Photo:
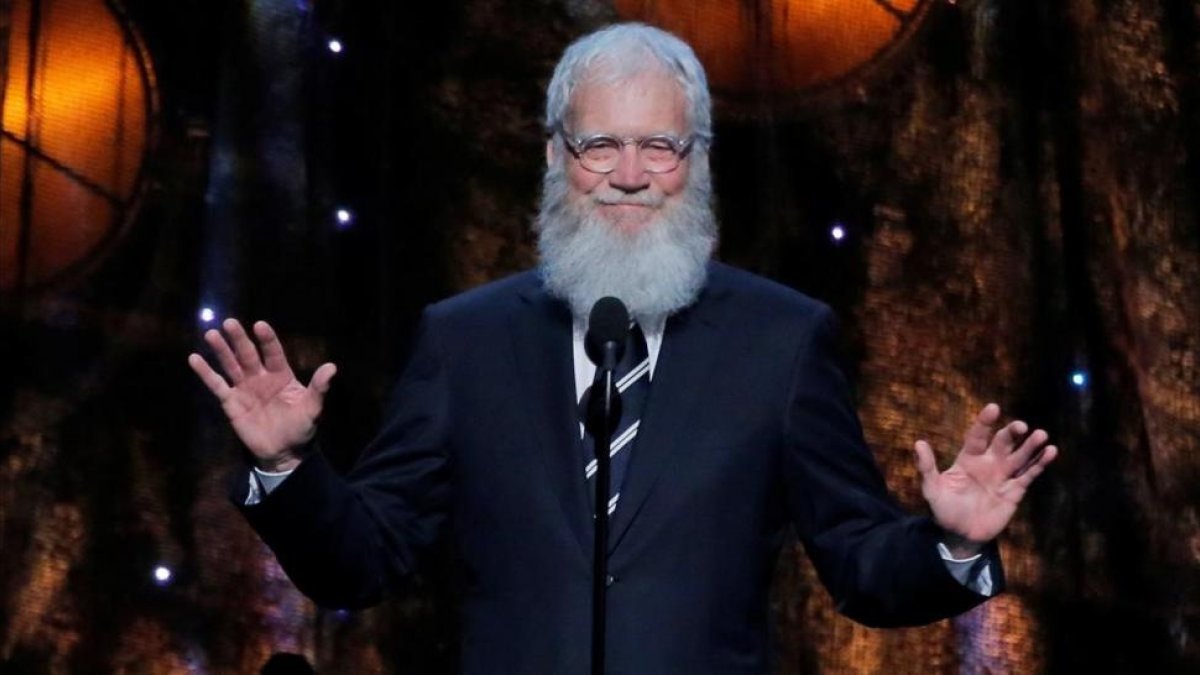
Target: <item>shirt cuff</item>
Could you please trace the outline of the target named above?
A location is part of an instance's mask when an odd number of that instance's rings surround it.
[[[971,590],[984,596],[991,597],[994,591],[990,560],[980,553],[965,559],[955,559],[945,544],[939,542],[937,546],[938,552],[950,574],[961,584]]]
[[[252,471],[248,474],[249,488],[244,505],[251,506],[260,503],[264,497],[272,492],[290,476],[293,470],[278,472],[270,472],[261,470],[256,467],[252,467]]]

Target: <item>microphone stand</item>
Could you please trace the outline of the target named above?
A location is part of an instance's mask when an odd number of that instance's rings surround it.
[[[593,383],[587,413],[588,426],[594,440],[594,450],[597,463],[594,515],[593,584],[592,644],[591,675],[605,675],[606,612],[606,595],[608,575],[608,558],[607,554],[609,519],[610,470],[611,466],[610,451],[612,433],[621,415],[621,402],[613,378],[613,372],[616,366],[616,343],[605,343],[604,356]],[[603,386],[603,396],[597,396],[597,385]]]

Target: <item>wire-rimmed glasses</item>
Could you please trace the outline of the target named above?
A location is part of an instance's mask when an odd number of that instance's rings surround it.
[[[580,138],[573,137],[560,125],[556,130],[563,139],[569,151],[580,163],[583,168],[593,173],[606,174],[613,172],[619,164],[622,151],[626,145],[634,145],[643,169],[650,173],[667,173],[676,169],[692,148],[696,137],[690,136],[681,139],[666,134],[621,138],[608,134],[595,134]]]

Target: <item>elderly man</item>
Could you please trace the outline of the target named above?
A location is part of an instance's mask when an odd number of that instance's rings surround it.
[[[622,299],[636,321],[629,347],[634,364],[623,382],[630,400],[613,446],[611,525],[607,545],[607,664],[610,673],[762,673],[768,666],[768,582],[787,527],[793,526],[840,610],[863,623],[884,626],[930,622],[966,610],[1000,590],[1003,580],[994,545],[1029,485],[1057,453],[1044,432],[1014,421],[997,429],[1000,411],[993,403],[979,412],[951,469],[939,473],[930,446],[917,442],[916,459],[933,518],[907,516],[891,500],[861,433],[844,378],[832,359],[833,320],[829,308],[797,292],[709,260],[716,239],[708,164],[712,112],[703,69],[687,44],[660,30],[637,24],[612,26],[570,45],[548,86],[546,176],[536,225],[541,262],[538,269],[487,285],[429,307],[380,433],[348,478],[338,477],[309,445],[335,367],[321,365],[307,386],[296,380],[270,326],[254,324],[258,346],[234,319],[206,335],[225,377],[195,354],[188,361],[221,402],[235,430],[257,461],[235,499],[299,588],[324,605],[355,608],[376,602],[414,569],[423,550],[445,532],[463,558],[462,668],[471,673],[581,673],[589,666],[593,533],[591,438],[582,433],[577,403],[594,378],[584,339],[589,309],[604,295]]]

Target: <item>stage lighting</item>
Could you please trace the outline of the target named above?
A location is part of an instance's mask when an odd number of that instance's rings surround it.
[[[758,0],[754,2],[735,2],[731,0],[613,0],[611,4],[620,18],[644,22],[667,29],[688,41],[707,67],[709,82],[728,99],[749,93],[768,93],[775,96],[807,90],[814,92],[829,85],[847,83],[844,92],[855,92],[862,76],[903,49],[937,0]],[[760,95],[749,99],[761,105]]]
[[[20,289],[41,288],[92,271],[113,250],[135,218],[147,183],[145,165],[158,133],[158,106],[156,81],[150,57],[135,27],[115,2],[103,0],[57,0],[53,2],[23,2],[19,0],[0,9],[0,283],[0,295]]]
[[[161,565],[154,567],[153,573],[153,577],[156,584],[160,586],[165,586],[169,584],[173,577],[173,573],[168,567]]]

